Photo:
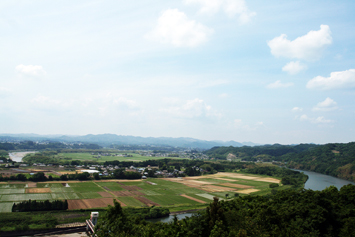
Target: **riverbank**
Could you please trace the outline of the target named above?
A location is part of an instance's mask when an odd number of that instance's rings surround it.
[[[37,151],[26,151],[24,152],[15,152],[9,153],[9,156],[12,161],[17,162],[22,162],[22,158],[26,156],[28,154],[32,154],[36,152]]]

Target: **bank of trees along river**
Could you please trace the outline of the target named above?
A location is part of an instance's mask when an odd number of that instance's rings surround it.
[[[352,181],[355,181],[355,142],[354,142],[344,144],[340,143],[332,143],[323,145],[307,144],[302,144],[294,146],[288,145],[278,145],[280,144],[251,147],[215,147],[205,152],[208,156],[220,159],[227,159],[228,154],[232,154],[237,159],[241,159],[247,161],[259,161],[257,160],[268,162],[275,161],[290,168],[317,172]]]

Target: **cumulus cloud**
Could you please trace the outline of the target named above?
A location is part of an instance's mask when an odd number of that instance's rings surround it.
[[[308,117],[308,116],[304,114],[305,115],[300,116],[300,121],[308,121],[315,124],[326,124],[334,122],[333,120],[326,119],[322,116],[315,118]]]
[[[294,112],[299,112],[303,111],[303,108],[295,107],[291,110]]]
[[[335,101],[328,97],[325,100],[317,104],[313,109],[313,111],[330,111],[338,109],[337,104]]]
[[[270,47],[272,55],[276,57],[294,58],[312,61],[318,60],[322,55],[323,49],[332,43],[331,31],[328,25],[321,25],[320,30],[316,31],[309,31],[306,35],[299,37],[292,41],[288,40],[286,34],[282,34],[278,37],[276,37],[268,42],[268,46]]]
[[[291,83],[283,83],[279,80],[266,86],[268,89],[272,89],[285,88],[293,86],[294,84],[290,82]]]
[[[207,117],[215,115],[212,110],[211,106],[208,105],[201,99],[196,98],[196,99],[186,101],[184,104],[170,107],[165,109],[162,109],[162,111],[168,112],[168,113],[178,117],[192,118],[199,117]]]
[[[294,75],[307,68],[307,66],[302,64],[298,61],[291,61],[282,68],[282,71],[288,72],[289,74]]]
[[[44,70],[42,66],[38,65],[25,65],[21,64],[15,67],[16,71],[24,75],[37,77],[41,76],[45,76],[46,75],[46,71]]]
[[[168,9],[162,13],[158,20],[156,27],[149,33],[145,36],[149,39],[163,43],[171,44],[177,47],[195,47],[207,41],[209,36],[213,33],[213,30],[207,27],[202,24],[190,19],[182,12],[177,9]]]
[[[200,13],[207,14],[214,14],[221,10],[223,11],[231,18],[237,15],[239,19],[240,23],[244,24],[250,21],[251,18],[256,15],[256,13],[249,10],[246,4],[245,0],[184,0],[184,3],[188,5],[193,4],[197,4],[201,6]]]
[[[330,77],[326,77],[318,76],[312,79],[307,83],[306,87],[309,89],[316,89],[327,90],[336,89],[351,88],[355,88],[355,69],[349,69],[349,70],[337,72],[331,72]]]

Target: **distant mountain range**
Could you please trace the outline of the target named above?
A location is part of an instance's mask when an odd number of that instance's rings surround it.
[[[236,147],[247,146],[252,146],[261,145],[256,143],[248,142],[243,142],[243,143],[232,141],[209,141],[190,138],[183,137],[179,138],[163,137],[149,137],[129,136],[125,136],[113,134],[101,134],[95,135],[91,134],[80,136],[58,135],[49,135],[27,134],[0,134],[0,141],[3,142],[7,141],[11,142],[18,141],[24,141],[28,140],[41,142],[45,141],[60,142],[67,142],[90,143],[97,144],[102,146],[119,145],[138,145],[161,146],[166,146],[186,148],[190,148],[209,149],[216,146],[232,146]]]

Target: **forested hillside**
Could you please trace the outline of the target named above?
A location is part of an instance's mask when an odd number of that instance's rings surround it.
[[[293,146],[289,145],[278,145],[280,144],[252,147],[215,147],[205,152],[208,155],[213,158],[222,159],[227,159],[228,156],[248,161],[256,161],[258,160],[266,162],[276,161],[281,163],[290,168],[294,168],[304,170],[313,171],[349,180],[355,181],[355,142],[354,142],[344,144],[340,143],[332,143],[323,145],[303,144]]]

